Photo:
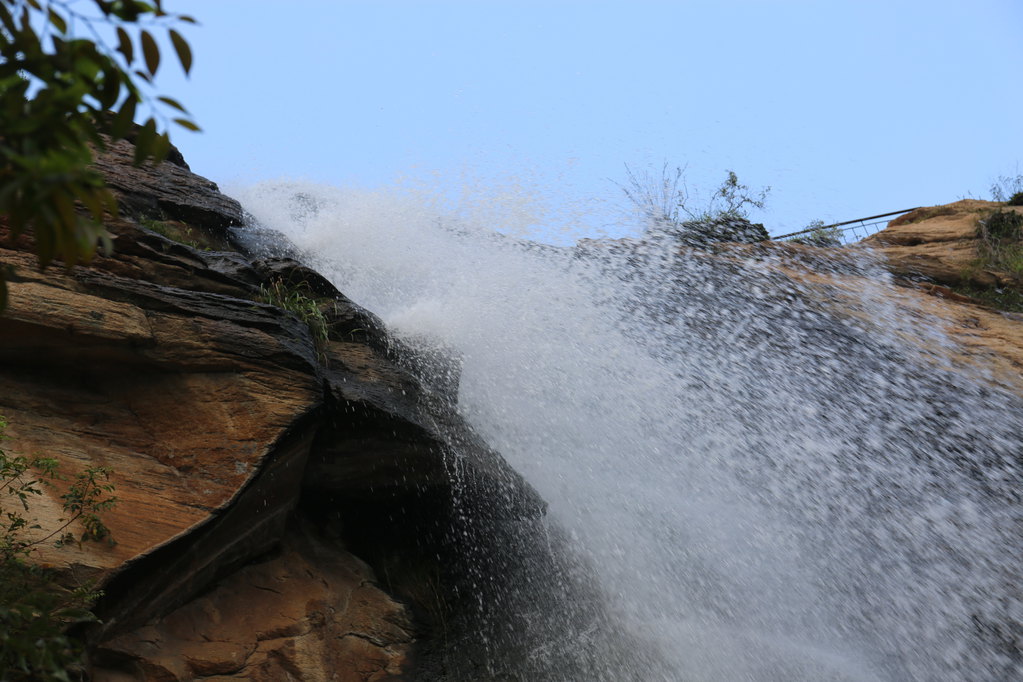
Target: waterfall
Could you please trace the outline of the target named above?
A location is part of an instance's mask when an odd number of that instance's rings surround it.
[[[869,254],[804,265],[809,271],[853,277],[858,291],[779,275],[777,256],[762,250],[738,257],[679,250],[668,242],[592,242],[581,248],[552,247],[506,237],[466,216],[451,216],[411,194],[344,190],[307,184],[269,183],[235,192],[260,226],[281,232],[346,295],[376,313],[400,337],[453,350],[463,362],[457,409],[549,502],[547,524],[594,581],[607,616],[573,633],[602,629],[605,642],[625,637],[642,650],[635,658],[610,656],[585,674],[563,667],[520,679],[653,679],[715,681],[1008,680],[1023,677],[1021,580],[1023,400],[976,371],[953,362],[955,347],[932,319],[900,312],[887,276]],[[557,627],[548,616],[537,627]],[[531,586],[540,600],[545,586]]]

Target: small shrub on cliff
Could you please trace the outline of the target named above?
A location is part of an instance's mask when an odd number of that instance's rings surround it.
[[[1006,203],[1010,206],[1023,206],[1023,191],[1019,191],[1012,195]]]
[[[794,243],[802,244],[824,248],[841,246],[843,234],[841,229],[834,227],[829,227],[821,220],[813,220],[804,230],[812,230],[806,234],[791,240]]]
[[[665,162],[658,179],[650,175],[639,176],[626,165],[627,183],[617,183],[627,198],[641,213],[648,223],[647,237],[668,236],[690,246],[698,246],[716,242],[753,242],[767,240],[769,236],[764,226],[749,221],[750,208],[763,209],[770,187],[755,191],[747,185],[741,184],[733,171],[728,171],[725,180],[713,193],[709,202],[703,207],[693,206],[693,194],[688,190],[683,167],[676,167],[672,173]]]
[[[259,298],[262,302],[270,304],[293,313],[301,320],[307,324],[315,342],[320,345],[328,341],[329,327],[328,321],[317,300],[308,295],[308,286],[304,284],[290,285],[280,278],[275,278],[266,284],[261,285]]]
[[[990,188],[992,199],[999,202],[1008,202],[1012,205],[1021,205],[1012,203],[1015,200],[1023,200],[1023,174],[1018,173],[1013,176],[999,176],[992,184]]]
[[[1023,236],[1023,215],[1015,211],[1005,211],[999,210],[992,213],[986,218],[979,221],[978,226],[978,236],[986,243],[990,245],[1001,245],[1005,242],[1018,242]]]
[[[985,304],[999,310],[1012,312],[1023,313],[1023,293],[1019,290],[1008,287],[1000,289],[985,288],[967,284],[953,287],[954,292],[976,299]]]
[[[0,524],[0,678],[5,682],[19,680],[69,681],[74,673],[82,669],[83,650],[80,644],[65,633],[74,624],[96,621],[89,607],[99,594],[88,585],[66,586],[54,569],[34,564],[27,560],[42,543],[52,542],[59,546],[90,540],[109,539],[110,533],[98,514],[114,506],[113,485],[106,483],[111,472],[105,468],[88,468],[77,477],[62,497],[65,516],[56,529],[42,529],[25,516],[30,510],[30,501],[43,493],[41,487],[61,478],[56,460],[45,458],[10,457],[0,448],[0,488],[3,518]],[[69,530],[76,521],[84,527],[84,533],[76,538]],[[0,415],[0,441],[5,439],[6,420]],[[39,531],[34,539],[25,536],[30,530]]]

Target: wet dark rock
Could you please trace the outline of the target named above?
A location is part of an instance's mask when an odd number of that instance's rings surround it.
[[[178,165],[167,163],[157,166],[147,163],[139,167],[133,165],[134,145],[125,139],[109,143],[104,150],[96,154],[94,165],[117,196],[122,212],[134,216],[145,216],[155,219],[179,220],[201,229],[220,230],[243,223],[242,209],[238,202],[220,193],[215,183],[191,172],[185,164]]]

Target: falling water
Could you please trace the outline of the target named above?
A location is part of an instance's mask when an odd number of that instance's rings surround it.
[[[495,234],[490,225],[443,215],[425,202],[397,193],[353,192],[307,185],[267,184],[237,193],[259,224],[284,233],[345,294],[382,317],[395,334],[453,350],[463,360],[458,409],[549,502],[548,524],[596,581],[608,617],[591,626],[639,644],[633,659],[609,656],[584,674],[571,667],[523,674],[522,679],[656,679],[714,681],[1006,680],[1023,678],[1021,580],[1023,399],[951,361],[955,347],[926,316],[909,317],[894,304],[888,278],[868,254],[809,266],[859,283],[852,288],[806,283],[779,274],[777,257],[758,250],[737,258],[682,251],[664,243],[593,243],[577,249],[534,245]]]

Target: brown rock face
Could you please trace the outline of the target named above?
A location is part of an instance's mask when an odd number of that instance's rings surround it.
[[[119,143],[97,163],[119,195],[127,218],[108,222],[116,251],[84,268],[37,271],[29,237],[13,241],[0,230],[0,263],[14,266],[8,311],[0,318],[0,412],[10,421],[8,454],[54,456],[70,474],[91,466],[111,467],[119,504],[104,517],[117,544],[84,543],[79,547],[44,547],[35,559],[96,580],[106,594],[95,608],[104,622],[87,633],[101,664],[95,679],[132,679],[382,680],[408,676],[416,639],[409,610],[376,587],[373,570],[344,549],[350,535],[361,540],[376,532],[407,540],[407,534],[387,532],[399,509],[425,527],[444,527],[453,487],[445,472],[444,455],[456,450],[464,463],[462,497],[498,495],[510,512],[535,517],[543,506],[533,491],[470,431],[442,400],[429,399],[421,382],[394,353],[380,322],[340,294],[325,279],[291,260],[254,260],[236,252],[195,250],[142,227],[130,216],[157,211],[213,244],[229,244],[228,226],[241,222],[241,207],[182,166],[131,169],[126,143]],[[318,302],[330,338],[315,341],[308,325],[294,314],[263,302],[260,288],[278,280]],[[30,516],[44,528],[53,528],[62,514],[59,485],[33,503]],[[401,547],[390,547],[380,554],[401,555]]]
[[[0,377],[0,409],[9,419],[13,447],[19,452],[55,455],[72,471],[91,465],[113,467],[119,504],[107,517],[117,543],[114,547],[86,542],[79,548],[42,548],[39,558],[50,563],[68,562],[105,579],[146,554],[224,514],[242,490],[260,486],[277,501],[265,513],[232,530],[231,541],[203,560],[214,564],[233,552],[267,551],[295,500],[302,475],[279,476],[272,486],[256,485],[257,475],[266,467],[280,467],[290,458],[299,469],[306,454],[286,445],[288,429],[320,402],[311,356],[289,338],[309,333],[269,307],[207,293],[181,291],[151,283],[82,272],[77,276],[96,282],[91,287],[57,270],[38,274],[20,253],[2,252],[3,261],[18,263],[18,281],[11,282],[10,307],[0,328],[0,349],[4,370]],[[62,512],[56,498],[59,487],[45,504],[33,506],[44,528],[51,528]],[[191,314],[207,305],[234,310],[229,319]],[[148,593],[148,606],[159,608],[160,598]]]
[[[872,247],[885,256],[890,270],[899,275],[916,278],[924,278],[940,284],[955,286],[965,284],[986,288],[1013,284],[1004,272],[975,265],[978,259],[977,222],[996,210],[1023,212],[1021,207],[1005,207],[1000,203],[969,199],[942,206],[921,208],[892,220],[886,229],[864,240],[864,244]]]
[[[311,530],[294,528],[277,555],[244,568],[224,579],[212,590],[156,622],[110,640],[102,646],[95,657],[118,668],[97,668],[92,676],[95,681],[116,680],[129,671],[135,678],[176,680],[217,679],[223,676],[269,682],[285,679],[333,679],[354,682],[394,679],[407,667],[406,656],[413,637],[407,610],[376,587],[370,569],[351,555],[326,546],[312,537]]]

